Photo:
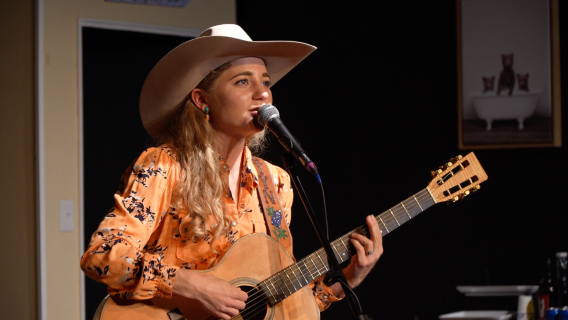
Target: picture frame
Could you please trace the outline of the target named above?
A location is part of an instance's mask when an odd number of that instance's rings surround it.
[[[458,121],[459,149],[523,148],[530,147],[561,147],[561,107],[559,17],[558,0],[457,0],[458,106]]]

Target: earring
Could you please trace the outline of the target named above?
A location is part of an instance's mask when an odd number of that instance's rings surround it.
[[[209,107],[205,107],[205,117],[206,121],[209,121]]]

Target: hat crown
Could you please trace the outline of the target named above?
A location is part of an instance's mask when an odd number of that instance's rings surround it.
[[[222,37],[229,37],[245,41],[253,41],[244,30],[240,26],[232,24],[224,24],[220,25],[214,26],[206,30],[201,34],[200,33],[199,38],[204,37],[210,36],[215,37],[219,36]]]

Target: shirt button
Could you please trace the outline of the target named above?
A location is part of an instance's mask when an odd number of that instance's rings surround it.
[[[238,225],[237,224],[237,222],[233,221],[232,224],[234,226]]]

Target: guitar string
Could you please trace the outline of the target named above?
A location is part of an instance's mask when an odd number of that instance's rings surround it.
[[[260,301],[255,301],[250,307],[248,302],[246,308],[239,314],[245,317],[251,317],[257,314],[266,310],[265,307],[269,300],[269,298],[259,290],[251,296],[259,296],[255,298],[254,297],[253,301],[260,298]],[[293,276],[299,285],[301,289],[307,285],[302,285],[300,276],[293,275]],[[319,274],[323,274],[320,270],[327,271],[327,267],[324,264],[320,263],[321,269],[316,266]],[[281,273],[288,267],[275,275],[270,277],[266,280],[263,281],[268,288],[266,281],[272,278]],[[283,278],[284,285],[291,291],[288,287],[286,283],[287,281]],[[299,290],[294,287],[295,292]],[[282,289],[282,293],[286,296],[286,295]],[[239,316],[231,318],[231,319],[235,319]],[[316,279],[312,277],[313,279],[312,281]],[[280,284],[277,285],[280,286]]]
[[[386,225],[387,224],[383,221],[386,220],[389,225],[394,219],[396,222],[397,226],[393,227],[391,225],[391,230],[393,230],[397,228],[400,224],[396,218],[394,213],[399,214],[402,213],[406,212],[409,216],[409,220],[402,221],[403,225],[405,223],[416,216],[416,215],[420,213],[424,210],[420,204],[420,200],[424,200],[424,198],[428,198],[428,197],[433,201],[432,205],[436,203],[426,188],[419,192],[413,196],[401,202],[397,205],[395,205],[394,210],[394,212],[392,208],[376,216],[375,215],[375,219],[380,219],[383,224],[387,230],[387,234],[391,232]],[[356,231],[359,230],[365,233],[368,233],[367,226],[362,226],[341,237],[333,242],[332,244],[338,243],[340,240],[348,252],[349,250],[343,241],[343,237],[344,238],[348,236],[354,232],[358,232]],[[305,260],[307,260],[307,258],[306,258],[301,260],[295,265],[299,265],[299,267],[298,268],[302,275],[306,281],[307,283],[307,279],[305,277],[304,273],[301,269],[302,267],[299,263],[304,261],[304,265],[311,274],[310,268],[311,267],[307,266]],[[293,276],[300,286],[300,288],[306,286],[301,284],[301,278],[295,275],[295,274],[291,268],[287,268],[276,274],[278,275],[282,273],[282,271],[286,271],[288,269],[292,270],[293,274]],[[291,281],[287,283],[286,279],[283,280],[283,281],[288,291],[292,291],[288,288],[288,283],[293,285],[292,286],[296,292],[297,290],[293,284],[293,280],[290,279]],[[416,207],[420,208],[420,212],[416,213],[414,217],[409,214],[413,211],[412,210],[418,208]],[[318,271],[318,272],[321,276],[321,272],[319,271],[319,267],[316,266],[312,258],[312,262]],[[322,267],[323,265],[323,270],[327,271],[327,266],[326,266],[321,263],[319,263]],[[265,299],[261,300],[263,303],[269,299],[264,295],[263,295]],[[266,280],[262,282],[265,282],[276,276],[276,275],[266,279]],[[319,257],[319,253],[322,249],[319,250],[315,252],[318,254]],[[246,311],[251,311],[246,309],[240,314],[242,314]],[[327,260],[327,256],[328,255],[324,254],[325,259]],[[392,218],[387,214],[391,213],[392,214]],[[286,296],[285,292],[282,289],[282,293]],[[395,208],[395,207],[399,205],[400,205],[400,208]],[[258,302],[254,305],[250,306],[253,307],[258,304]],[[410,201],[411,202],[404,205],[405,202],[409,202]],[[382,219],[383,214],[385,219],[384,220]],[[277,289],[276,288],[272,282],[272,284],[275,289]],[[254,314],[256,314],[262,311],[258,311]],[[280,285],[277,280],[278,287]],[[337,253],[337,249],[336,248],[335,253]],[[416,202],[416,205],[414,205],[414,202]],[[288,276],[289,278],[289,274],[285,274]],[[276,291],[278,295],[278,290],[276,290]],[[256,297],[253,301],[257,299]],[[264,307],[261,309],[264,310]],[[379,227],[380,229],[380,225],[379,223]],[[313,277],[312,275],[312,279],[314,279]],[[281,279],[282,281],[282,277],[280,277]],[[310,256],[307,257],[311,257],[311,254]],[[270,288],[269,291],[271,291]],[[309,281],[308,284],[310,283]]]
[[[289,277],[291,275],[285,271],[292,270],[292,277],[289,281],[285,278],[280,277],[285,287],[290,291],[289,284],[294,288],[294,292],[298,290],[294,284],[294,279],[301,286],[299,287],[303,287],[306,285],[302,285],[302,278],[294,273],[291,268],[286,268],[277,274],[271,277],[267,278],[264,283],[272,295],[272,291],[270,287],[271,283],[276,291],[276,297],[280,294],[279,290],[274,286],[274,282],[280,287],[280,290],[284,296],[288,296],[287,295],[281,286],[278,280],[274,281],[274,279],[283,272]],[[257,311],[257,307],[259,303],[263,303],[262,308],[260,309],[264,310],[264,302],[266,302],[266,299],[262,299],[261,301],[254,301],[260,298],[266,298],[263,294],[263,296],[254,298],[247,303],[247,308],[240,313],[244,315],[245,313],[250,315],[250,312],[255,312],[255,314],[262,311],[261,310]],[[310,283],[305,277],[305,270],[301,269],[306,269],[312,274],[314,270],[310,270],[311,267],[306,264],[307,258],[311,258],[312,254],[298,262],[296,265],[299,269],[300,273],[304,278],[305,282]],[[334,246],[341,241],[347,252],[349,251],[343,240],[345,238],[352,233],[357,231],[357,229],[338,239],[333,242]],[[320,266],[315,265],[312,258],[312,264],[316,267],[319,274],[321,275],[322,273],[320,269],[327,271],[328,267],[320,262],[318,265]],[[417,199],[423,200],[426,196],[420,192],[413,197],[418,196]],[[411,211],[416,208],[421,206],[408,204],[406,205]],[[405,211],[403,205],[402,208],[394,211],[398,213]],[[313,254],[316,254],[320,255],[320,251],[322,251],[322,248]],[[251,297],[253,297],[259,294],[259,292],[255,292]],[[327,255],[324,254],[324,259],[327,260]],[[251,305],[250,302],[256,302]],[[311,276],[313,281],[315,278]],[[411,197],[405,201],[413,198]],[[367,230],[360,230],[364,232]],[[392,213],[393,209],[390,210]],[[336,248],[336,253],[338,251]],[[341,252],[338,253],[341,255]],[[388,210],[386,213],[388,214]]]
[[[267,303],[268,299],[265,294],[263,294],[259,291],[249,297],[250,301],[245,309],[241,313],[241,315],[245,315],[250,316],[253,311],[255,315],[265,310],[265,304]],[[292,278],[296,278],[295,279],[288,281],[284,278],[284,280],[280,275],[280,278],[288,290],[291,291],[288,285],[291,284],[294,289],[294,292],[298,291],[293,284],[293,281],[296,280],[300,284],[300,288],[306,286],[301,284],[302,280],[298,276],[293,273]],[[304,262],[304,266],[311,274],[310,267],[306,263],[307,258],[315,254],[319,254],[322,249],[320,249],[313,254],[298,262],[299,267],[298,268],[304,278],[305,278],[304,271],[302,271],[302,267],[299,262]],[[423,190],[412,197],[398,204],[406,202],[414,197],[414,201],[419,199],[422,200],[431,194],[423,192],[428,190]],[[267,281],[273,282],[274,278],[287,270],[292,268],[287,268],[271,277],[270,277],[263,281],[269,290],[270,291]],[[319,262],[319,267],[314,263],[312,258],[312,263],[316,268],[316,269],[321,276],[320,266],[323,270],[327,271],[327,266]],[[368,232],[360,227],[353,231],[334,241],[333,243],[337,243],[344,238],[354,232],[358,230],[365,232]],[[411,210],[420,207],[420,210],[423,211],[422,207],[419,206],[419,201],[417,201],[417,205],[407,204],[406,208],[407,206]],[[408,210],[402,205],[401,208],[403,210],[394,208],[397,214]],[[379,215],[374,217],[377,218],[383,214],[387,214],[393,211],[393,208]],[[282,293],[286,296],[286,294],[280,285],[280,284],[277,280],[276,282],[280,288]],[[274,285],[274,282],[272,284],[276,290],[277,295],[278,291]],[[326,261],[327,259],[327,255],[323,254]],[[387,221],[390,222],[393,220],[389,218]],[[348,251],[347,247],[344,243],[344,245],[347,251]],[[291,275],[286,274],[288,278]],[[250,300],[251,296],[254,299]],[[255,301],[260,298],[260,301]],[[254,301],[254,304],[249,304]],[[259,306],[260,302],[263,304]],[[364,229],[367,226],[363,226]],[[407,222],[408,220],[403,222]],[[312,279],[314,279],[313,277],[312,275]],[[422,193],[422,195],[419,194]],[[391,229],[394,230],[394,228]],[[384,219],[383,222],[384,224]],[[397,223],[398,225],[398,220]],[[306,280],[307,283],[307,279]]]
[[[247,308],[241,312],[241,315],[251,316],[259,313],[265,311],[264,303],[268,300],[268,298],[263,295],[265,299],[256,302],[250,309],[247,304]],[[294,273],[293,274],[290,282],[285,278],[279,277],[290,292],[291,291],[287,285],[291,283],[295,293],[298,289],[294,286],[293,281],[295,280],[300,286],[302,288],[317,278],[312,276],[312,281],[307,281],[304,275],[304,279],[303,279]],[[320,262],[316,265],[312,258],[312,265],[315,266],[318,273],[318,277],[328,271],[328,266]],[[322,248],[307,257],[298,262],[296,265],[300,265],[298,268],[303,275],[306,271],[301,271],[302,267],[301,267],[300,263],[303,262],[304,266],[309,270],[311,267],[306,264],[306,260],[313,255],[317,254],[319,255],[322,250]],[[268,278],[264,282],[270,280],[290,268],[290,266],[280,272]],[[282,294],[287,295],[283,289]],[[302,280],[305,280],[306,284],[301,284],[305,281]],[[263,304],[259,306],[260,303],[263,303]],[[326,259],[320,261],[326,261]],[[314,273],[312,269],[311,273]],[[251,312],[255,312],[252,315]],[[265,283],[268,287],[270,286]]]
[[[307,280],[306,275],[306,268],[310,274],[314,274],[315,273],[306,263],[307,258],[317,253],[317,252],[299,261],[296,265],[302,277],[293,272],[291,277],[287,271],[292,270],[294,265],[288,267],[263,281],[262,281],[269,293],[277,298],[280,294],[278,289],[276,288],[275,284],[280,288],[280,292],[285,296],[290,295],[298,290],[294,285],[294,281],[299,284],[301,288],[312,282]],[[266,298],[249,306],[250,302],[247,303],[247,310],[243,310],[242,314],[252,307],[254,307],[260,303],[264,303],[260,307],[264,310],[264,304],[268,298],[260,290],[251,295],[251,297],[255,297],[250,301],[252,302],[258,298],[254,296],[260,295],[260,298]],[[318,277],[323,274],[322,270],[327,272],[327,266],[322,263],[315,264],[315,261],[313,264],[319,274]],[[281,281],[291,294],[287,294],[280,284]],[[277,294],[274,295],[270,286],[272,285]],[[293,286],[294,292],[290,289],[289,285]],[[285,272],[287,279],[281,275]],[[312,280],[312,281],[316,279],[311,275]],[[301,266],[302,261],[305,268]],[[280,281],[274,279],[279,277]],[[302,284],[303,282],[307,282],[306,284]]]
[[[268,297],[259,290],[248,297],[247,301],[247,307],[239,314],[247,313],[247,316],[251,316],[263,311],[265,310],[265,306],[268,301]],[[291,284],[295,291],[299,290],[291,283],[296,280],[302,289],[305,285],[301,285],[302,279],[297,276],[294,273],[288,282],[285,278],[280,277],[289,292],[290,290],[288,285]],[[327,271],[327,266],[322,263],[318,263],[318,265],[314,264],[319,274],[323,274],[321,270]],[[287,267],[281,271],[261,282],[265,284],[268,289],[269,285],[265,282],[270,280],[285,271],[290,268]],[[208,315],[202,320],[209,319],[213,319],[215,318]],[[285,295],[284,291],[278,282],[277,282],[280,287],[282,291]],[[249,295],[254,289],[247,292]],[[238,316],[231,318],[231,319],[235,319],[239,317]],[[309,268],[306,264],[306,268],[310,269]],[[250,312],[255,312],[251,315]],[[301,273],[305,273],[305,269],[304,271]],[[255,300],[262,299],[259,301]],[[300,262],[304,260],[303,258]],[[322,250],[320,249],[318,252]],[[292,291],[290,295],[293,293]]]
[[[388,230],[387,223],[389,226],[393,219],[397,225],[393,227],[391,225],[391,230],[395,230],[398,226],[402,226],[396,218],[395,213],[398,215],[402,213],[406,212],[410,219],[402,221],[403,224],[407,222],[414,217],[425,210],[421,206],[419,200],[424,200],[424,198],[430,197],[433,202],[432,205],[436,203],[432,198],[430,194],[426,188],[416,194],[412,197],[405,200],[394,207],[394,212],[392,208],[374,217],[378,223],[379,219],[383,224],[388,234],[392,231]],[[354,230],[334,241],[332,244],[338,243],[340,240],[348,252],[349,250],[343,241],[343,238],[348,238],[349,235],[358,230],[362,231],[364,233],[368,232],[367,226],[363,226]],[[415,208],[419,207],[421,211],[412,216],[410,214]],[[306,265],[305,259],[303,259],[299,262],[304,262],[304,265],[309,271],[310,267]],[[287,285],[285,279],[283,284],[289,289]],[[327,271],[327,266],[323,265],[324,270]],[[256,310],[255,315],[265,309],[263,307],[262,310],[257,312]],[[412,202],[412,198],[414,198],[416,205]],[[316,252],[318,256],[321,249]],[[338,253],[336,247],[334,253]],[[327,255],[324,254],[324,256],[327,261]],[[392,214],[392,219],[389,214],[390,213]],[[299,268],[301,272],[301,264]],[[298,277],[294,275],[298,281]],[[293,286],[296,291],[295,286]],[[317,266],[315,267],[320,269]],[[399,208],[395,207],[399,206]],[[385,224],[385,220],[387,221]],[[321,274],[321,272],[317,271]],[[401,216],[398,217],[401,218]],[[380,223],[379,226],[380,229]],[[406,201],[406,206],[405,204]],[[313,259],[312,262],[313,264]]]
[[[241,315],[251,316],[251,311],[254,312],[253,316],[265,310],[264,305],[260,306],[257,305],[264,302],[269,299],[265,297],[261,301],[257,301],[254,305],[249,306],[247,305],[246,309],[241,312]],[[422,207],[419,205],[420,201],[417,201],[417,205],[412,205],[412,203],[408,204],[408,202],[406,206],[403,205],[399,206],[403,209],[394,209],[397,214],[402,213],[405,211],[408,213],[411,218],[410,213],[414,209],[419,207],[421,211],[419,213],[423,211]],[[333,244],[337,244],[341,241],[346,251],[349,252],[347,245],[342,241],[344,238],[348,238],[350,234],[359,230],[363,231],[365,233],[369,231],[366,230],[366,226],[362,226],[350,232],[331,243]],[[302,266],[300,263],[303,262],[304,266],[310,271],[310,266],[306,265],[305,260],[315,254],[316,254],[326,261],[327,261],[327,256],[324,252],[323,257],[320,256],[321,249],[311,255],[299,261],[296,265],[300,265],[299,269],[301,270]],[[423,200],[430,194],[420,194],[420,192],[413,196],[415,200]],[[297,282],[298,281],[302,288],[303,287],[300,282],[301,278],[300,278],[293,273],[293,276]],[[376,219],[380,216],[394,211],[391,209],[375,217]],[[327,271],[328,267],[320,262],[318,265],[323,266],[323,270]],[[283,280],[284,284],[290,292],[286,279]],[[338,251],[335,245],[332,246],[335,247],[335,253],[341,256],[341,252],[338,253]],[[265,283],[272,278],[276,277],[276,275],[271,277],[264,281]],[[296,292],[299,289],[296,289],[292,282],[289,282],[294,288]],[[402,204],[412,198],[412,197],[404,201],[398,204]],[[283,271],[285,271],[289,268],[287,268],[276,274],[278,275]],[[320,275],[323,274],[319,271],[319,267],[316,266]],[[392,220],[390,219],[386,222],[391,222]],[[402,223],[408,222],[407,220]],[[394,231],[394,228],[390,229]],[[394,218],[393,216],[394,220],[397,220]],[[416,216],[417,214],[413,215]],[[425,191],[427,190],[422,190]],[[398,220],[397,223],[398,225]],[[313,258],[312,261],[313,263]],[[252,299],[255,300],[257,299]],[[315,263],[314,264],[315,267]]]
[[[421,211],[423,210],[418,204],[417,200],[425,200],[423,199],[432,196],[424,189],[413,196],[401,202],[393,207],[394,208],[394,212],[397,214],[403,213],[405,211],[414,209],[420,207]],[[250,312],[256,312],[253,314],[264,311],[264,304],[268,302],[268,297],[259,290],[252,294],[247,301],[249,301],[249,305],[240,313],[243,314],[246,312],[250,317]],[[295,279],[288,279],[291,281],[288,281],[280,276],[281,281],[291,294],[299,290],[294,286],[293,282],[297,281],[301,288],[307,285],[302,285],[302,279],[294,273],[293,273],[291,277]],[[397,221],[397,226],[389,230],[394,230],[398,225],[398,221],[393,217],[388,214],[393,211],[393,209],[390,209],[374,217],[377,219],[383,215],[385,215],[384,219],[382,219],[383,225],[385,220],[390,224],[393,219]],[[305,268],[311,273],[313,272],[308,265],[307,266],[304,260],[313,255],[318,254],[319,258],[327,260],[327,256],[324,252],[323,257],[318,253],[324,249],[321,249],[307,257],[299,261],[296,265],[299,265],[300,262],[304,262]],[[323,273],[319,270],[327,271],[328,266],[318,261],[317,266],[312,259],[312,263],[316,268],[317,272],[321,275]],[[357,232],[357,229],[368,233],[368,230],[364,230],[367,226],[362,226],[352,231],[341,237],[333,242],[334,244],[354,232]],[[289,267],[284,269],[275,275],[272,276],[263,281],[271,293],[272,293],[268,286],[267,281],[273,282],[273,278],[287,270],[292,268]],[[395,208],[400,205],[410,200],[415,200],[410,203],[405,206],[400,206],[400,208]],[[280,284],[277,280],[276,282],[284,295],[284,296],[288,296],[284,291],[280,285]],[[298,268],[304,278],[305,278],[304,271],[303,272],[301,264]],[[294,292],[291,292],[289,286],[290,284],[294,288]],[[412,203],[417,201],[417,205],[412,205]],[[262,301],[255,301],[260,298]],[[259,311],[259,304],[262,304]],[[285,274],[289,278],[290,274]],[[275,286],[276,292],[278,295],[278,290],[277,290]],[[406,210],[403,208],[405,207],[409,208]],[[254,304],[250,305],[251,301]],[[236,320],[236,317],[231,318]],[[391,232],[387,230],[388,234]],[[346,245],[344,245],[348,252]],[[252,291],[246,292],[248,293],[253,292]],[[408,222],[407,220],[402,223]],[[274,283],[271,284],[274,286]]]
[[[266,279],[261,282],[269,292],[268,293],[277,298],[280,294],[280,291],[284,295],[288,295],[283,288],[280,283],[283,283],[287,290],[291,294],[293,293],[290,288],[290,284],[294,289],[294,293],[297,290],[293,283],[295,281],[302,287],[306,285],[301,285],[302,279],[299,275],[297,275],[293,272],[291,277],[288,271],[292,270],[293,265],[286,268]],[[306,264],[304,269],[302,266],[298,267],[299,273],[305,278],[306,268],[311,273],[315,272],[313,270],[309,270],[309,268]],[[316,266],[316,269],[321,276],[322,273],[320,269],[321,266],[325,270],[326,266],[320,263],[320,267]],[[262,293],[255,292],[249,299],[254,296]],[[305,260],[303,259],[296,264],[298,265]],[[282,277],[283,272],[287,277]],[[271,284],[275,288],[273,289],[270,288]],[[312,280],[316,280],[315,279],[312,275]],[[280,280],[275,279],[279,276]],[[278,285],[279,289],[275,287]],[[307,279],[304,279],[308,283]],[[250,293],[251,291],[246,293]],[[254,299],[250,301],[254,301]]]
[[[255,293],[251,295],[247,301],[247,305],[243,311],[238,315],[230,319],[237,319],[241,315],[249,316],[253,316],[265,310],[265,306],[268,302],[269,298],[259,290],[257,292],[255,289]],[[319,262],[319,268],[317,265],[316,267],[320,275],[323,274],[320,270],[327,271],[327,267],[323,264]],[[285,269],[270,277],[263,281],[263,283],[281,273],[289,268],[285,268]],[[208,315],[201,320],[212,319],[216,318]],[[300,285],[300,278],[294,275],[295,279],[290,281],[296,280]],[[287,282],[285,279],[281,278],[284,283],[287,287],[289,291],[291,291],[286,283]],[[249,294],[254,290],[251,290],[246,293]],[[293,286],[295,291],[299,290]],[[264,285],[268,287],[268,283]],[[299,288],[305,287],[304,285]],[[260,301],[254,301],[260,299]],[[252,305],[251,302],[255,302]]]
[[[302,285],[302,278],[295,274],[291,268],[286,268],[280,272],[275,275],[270,277],[263,281],[272,295],[272,291],[269,286],[271,286],[266,282],[270,281],[276,291],[277,296],[279,294],[278,290],[274,285],[274,278],[279,275],[284,271],[289,279],[290,274],[286,273],[287,270],[292,270],[292,277],[289,282],[286,278],[283,279],[280,275],[280,277],[285,287],[290,291],[289,284],[293,287],[295,293],[298,289],[296,289],[293,282],[295,281],[300,284],[300,288],[304,287],[306,285]],[[259,303],[262,303],[261,310],[254,313],[255,314],[264,310],[264,305],[268,299],[266,296],[259,291],[258,291],[249,297],[248,303],[246,309],[241,312],[241,314],[246,313],[250,315],[250,311],[255,312]],[[303,262],[305,269],[311,273],[313,273],[309,266],[305,264],[308,257],[312,257],[310,255],[297,263],[298,268],[305,281],[309,283],[305,277],[305,271],[300,263]],[[415,200],[422,200],[430,195],[422,193],[427,190],[423,190],[415,195],[400,203],[401,204],[409,200],[413,200],[412,198],[418,196]],[[337,244],[352,233],[363,228],[360,227],[355,230],[350,232],[336,240],[332,243]],[[320,266],[321,269],[327,271],[328,267],[320,262],[318,267],[312,260],[312,262],[321,276]],[[412,205],[412,203],[405,206],[409,209],[412,210],[419,207],[422,212],[422,208],[418,205]],[[400,207],[403,209],[395,209],[395,212],[398,214],[406,211],[403,206]],[[280,285],[279,281],[276,281],[276,284],[280,287],[280,291],[286,296],[287,296],[283,289]],[[376,218],[383,214],[387,214],[388,218],[388,213],[394,211],[391,209],[375,217]],[[323,250],[321,249],[313,253],[319,255],[319,252]],[[324,252],[324,259],[327,260],[327,256]],[[349,251],[346,245],[343,243],[346,250]],[[389,218],[387,222],[391,222],[393,220]],[[255,301],[259,298],[263,299],[260,301]],[[366,230],[360,230],[364,232],[369,232]],[[312,275],[313,281],[315,279]],[[252,301],[254,304],[250,304]],[[363,226],[364,229],[366,226]],[[253,298],[252,300],[249,298]],[[251,291],[247,292],[250,293]],[[337,254],[337,248],[336,251]]]
[[[391,212],[395,215],[401,218],[400,214],[403,214],[407,211],[411,211],[414,209],[418,208],[422,211],[422,207],[418,204],[423,200],[428,198],[432,199],[431,195],[427,192],[426,188],[411,197],[399,203],[390,209],[376,216],[375,217],[379,223],[379,228],[386,227],[387,234],[398,227],[398,220],[394,216],[390,214]],[[397,225],[393,227],[389,227],[393,221]],[[407,210],[404,210],[406,206]],[[416,199],[413,198],[416,197]],[[406,205],[403,204],[406,203]]]
[[[402,222],[405,223],[414,217],[410,213],[415,209],[419,208],[421,211],[413,215],[415,216],[420,213],[424,210],[420,204],[421,201],[428,197],[433,200],[427,189],[423,189],[423,190],[419,192],[398,204],[393,207],[394,208],[386,211],[376,216],[377,222],[379,217],[386,214],[385,218],[381,220],[385,225],[385,220],[389,223],[395,220],[397,224],[397,228],[400,224],[394,215],[396,213],[397,215],[406,212],[410,219]],[[336,240],[331,244],[337,244],[341,241],[347,252],[349,251],[343,240],[344,238],[348,238],[349,235],[354,232],[357,232],[357,230],[361,230],[362,232],[367,233],[366,226],[357,228],[356,230],[350,232]],[[305,279],[304,271],[302,271],[302,267],[301,263],[303,262],[304,265],[311,274],[310,266],[306,265],[307,258],[300,260],[297,264]],[[291,284],[295,291],[299,290],[295,288],[293,281],[288,281],[284,278],[284,286],[290,291],[291,291],[287,285]],[[293,277],[302,287],[306,285],[301,285],[301,278],[293,273]],[[250,313],[251,309],[247,306],[246,312],[245,310],[240,314],[244,314],[245,312]],[[268,286],[270,285],[265,282],[270,281],[276,276],[273,276],[264,281]],[[323,265],[319,263],[326,272],[327,270],[327,266]],[[316,267],[320,276],[322,273],[317,265]],[[286,297],[286,294],[281,287],[281,291]],[[393,213],[393,217],[391,219],[389,213]],[[327,255],[323,254],[326,261],[327,259]],[[279,293],[275,286],[276,294],[280,294]],[[319,253],[321,249],[316,252],[319,256]],[[396,228],[391,227],[391,230],[394,230]],[[255,307],[256,303],[255,305],[251,305],[251,307]],[[277,280],[276,283],[280,286]],[[338,251],[337,248],[335,254]],[[270,288],[269,291],[273,291]],[[341,255],[341,252],[338,253]],[[287,269],[282,270],[286,271]],[[265,300],[260,301],[264,302]],[[264,307],[261,309],[264,310]],[[286,275],[289,276],[289,274]],[[386,231],[389,232],[391,231]],[[312,278],[313,280],[313,275]],[[252,299],[255,300],[257,299]],[[262,311],[257,311],[260,312]],[[307,279],[306,280],[307,283]]]

